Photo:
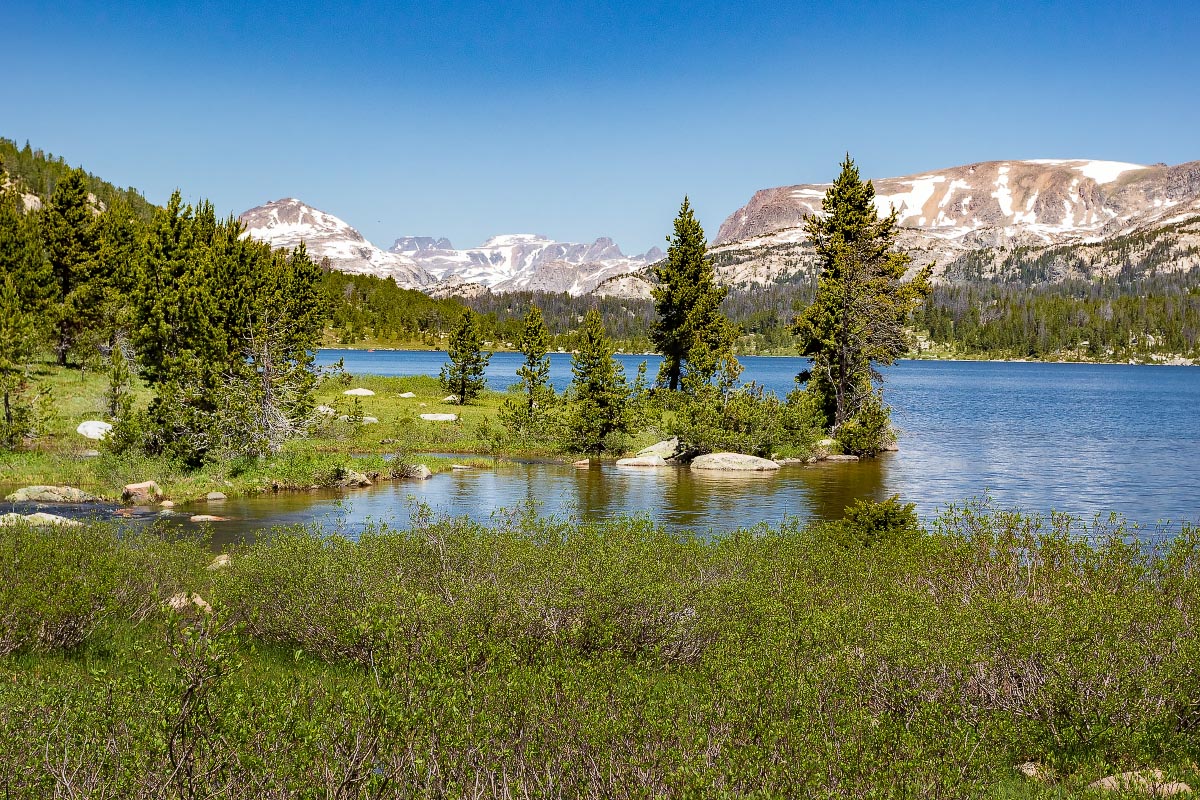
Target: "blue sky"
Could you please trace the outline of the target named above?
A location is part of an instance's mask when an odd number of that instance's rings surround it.
[[[344,218],[383,248],[399,235],[445,235],[462,248],[497,233],[531,232],[579,242],[608,234],[631,253],[662,243],[684,194],[690,195],[711,238],[724,218],[762,187],[830,180],[847,150],[868,176],[882,177],[990,159],[1080,157],[1149,163],[1200,160],[1200,11],[1196,3],[996,3],[662,2],[553,4],[510,2],[344,3],[334,9],[303,2],[267,5],[189,2],[13,4],[2,13],[8,90],[0,104],[0,135],[45,148],[161,203],[175,187],[231,213],[290,195]]]

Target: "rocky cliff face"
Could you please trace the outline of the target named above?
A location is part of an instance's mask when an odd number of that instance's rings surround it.
[[[244,212],[238,218],[246,227],[246,235],[277,248],[293,248],[304,242],[311,257],[316,261],[327,259],[333,269],[352,274],[366,274],[393,278],[404,288],[425,289],[436,280],[416,262],[400,254],[383,251],[368,241],[355,229],[339,218],[311,207],[292,197],[270,202]]]
[[[1044,280],[1073,276],[1086,261],[1085,274],[1110,274],[1122,268],[1141,243],[1152,239],[1168,268],[1183,269],[1195,264],[1196,226],[1188,222],[1200,217],[1200,161],[1170,167],[1083,160],[991,161],[917,175],[875,181],[877,210],[883,215],[895,208],[902,231],[900,244],[921,264],[936,261],[935,275],[946,277],[1002,277],[1016,250],[1026,259],[1044,262]],[[747,205],[734,212],[721,226],[713,249],[722,281],[733,284],[767,283],[813,269],[815,262],[802,227],[805,218],[818,212],[828,183],[767,189],[757,192]],[[1122,249],[1105,246],[1119,239],[1127,243]]]

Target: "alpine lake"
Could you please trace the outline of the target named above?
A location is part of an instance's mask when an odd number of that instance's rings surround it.
[[[591,519],[643,515],[669,528],[708,535],[763,524],[775,526],[787,519],[837,519],[856,498],[882,500],[894,494],[915,505],[922,519],[932,519],[948,505],[988,497],[993,507],[1035,513],[1062,512],[1088,520],[1116,513],[1142,528],[1147,539],[1167,537],[1183,523],[1200,521],[1200,370],[1186,367],[1015,362],[902,361],[884,370],[885,399],[901,432],[898,451],[858,462],[786,466],[770,474],[698,474],[685,467],[622,468],[609,461],[585,470],[561,462],[496,459],[490,468],[455,469],[422,481],[384,481],[363,489],[294,492],[231,498],[214,511],[212,504],[199,503],[191,513],[218,513],[229,520],[213,525],[214,544],[243,540],[270,526],[318,523],[353,538],[372,522],[403,528],[419,503],[438,513],[487,521],[534,506],[540,514]],[[444,352],[321,350],[317,362],[325,366],[340,360],[352,375],[437,375],[446,358]],[[785,396],[807,362],[799,357],[744,357],[742,378]],[[502,390],[514,381],[520,353],[495,353],[486,372],[490,388]],[[570,354],[551,354],[551,380],[559,391],[571,380]],[[659,366],[656,355],[618,355],[630,380],[643,360],[652,378]]]

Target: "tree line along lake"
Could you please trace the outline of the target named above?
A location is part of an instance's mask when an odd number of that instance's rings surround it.
[[[702,478],[681,469],[628,470],[609,465],[585,471],[556,463],[501,464],[494,470],[468,470],[440,475],[422,484],[386,484],[346,496],[337,507],[318,512],[310,498],[293,510],[298,520],[336,513],[352,531],[366,520],[406,520],[405,500],[411,496],[442,512],[485,519],[496,510],[535,501],[544,513],[607,516],[644,513],[671,527],[719,531],[761,522],[776,524],[787,516],[835,518],[857,497],[881,499],[897,493],[927,519],[947,505],[988,495],[997,507],[1044,513],[1055,510],[1086,518],[1115,512],[1152,530],[1200,520],[1200,473],[1195,466],[1200,447],[1200,370],[1183,367],[1016,362],[902,361],[884,370],[884,393],[901,433],[899,451],[857,463],[787,467],[770,476]],[[437,351],[321,350],[317,362],[325,366],[341,360],[350,374],[437,375],[447,356]],[[794,376],[808,363],[803,358],[745,357],[742,381],[753,381],[782,396],[792,389]],[[494,353],[486,371],[489,388],[502,391],[514,381],[520,353]],[[551,353],[551,381],[559,392],[571,381],[570,353]],[[643,360],[652,378],[658,367],[657,355],[617,355],[630,381]],[[242,511],[252,519],[266,499],[247,498]],[[277,506],[271,516],[292,516]]]

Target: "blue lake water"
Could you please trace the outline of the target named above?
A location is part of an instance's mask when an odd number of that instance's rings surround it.
[[[925,518],[948,504],[988,493],[997,505],[1044,513],[1053,509],[1084,517],[1116,512],[1147,526],[1200,521],[1200,471],[1195,466],[1200,447],[1200,369],[1186,367],[989,362],[903,361],[885,370],[885,399],[894,409],[894,420],[901,430],[900,452],[857,464],[820,465],[786,468],[770,478],[712,480],[696,478],[685,470],[634,471],[609,468],[581,472],[559,465],[524,465],[438,476],[417,489],[405,483],[371,490],[356,504],[370,512],[385,509],[367,499],[370,493],[395,495],[386,501],[394,508],[400,495],[414,494],[449,512],[484,516],[495,508],[534,498],[552,512],[603,515],[645,512],[669,525],[721,529],[761,521],[776,522],[785,515],[834,517],[857,496],[881,499],[895,493],[914,503]],[[436,375],[445,361],[445,353],[331,350],[320,353],[322,364],[342,359],[351,374]],[[805,359],[746,357],[743,376],[784,395]],[[486,373],[491,387],[501,389],[514,382],[520,354],[496,353]],[[551,355],[551,378],[559,390],[570,380],[570,354]],[[653,378],[658,365],[657,356],[619,356],[630,378],[644,359]]]

